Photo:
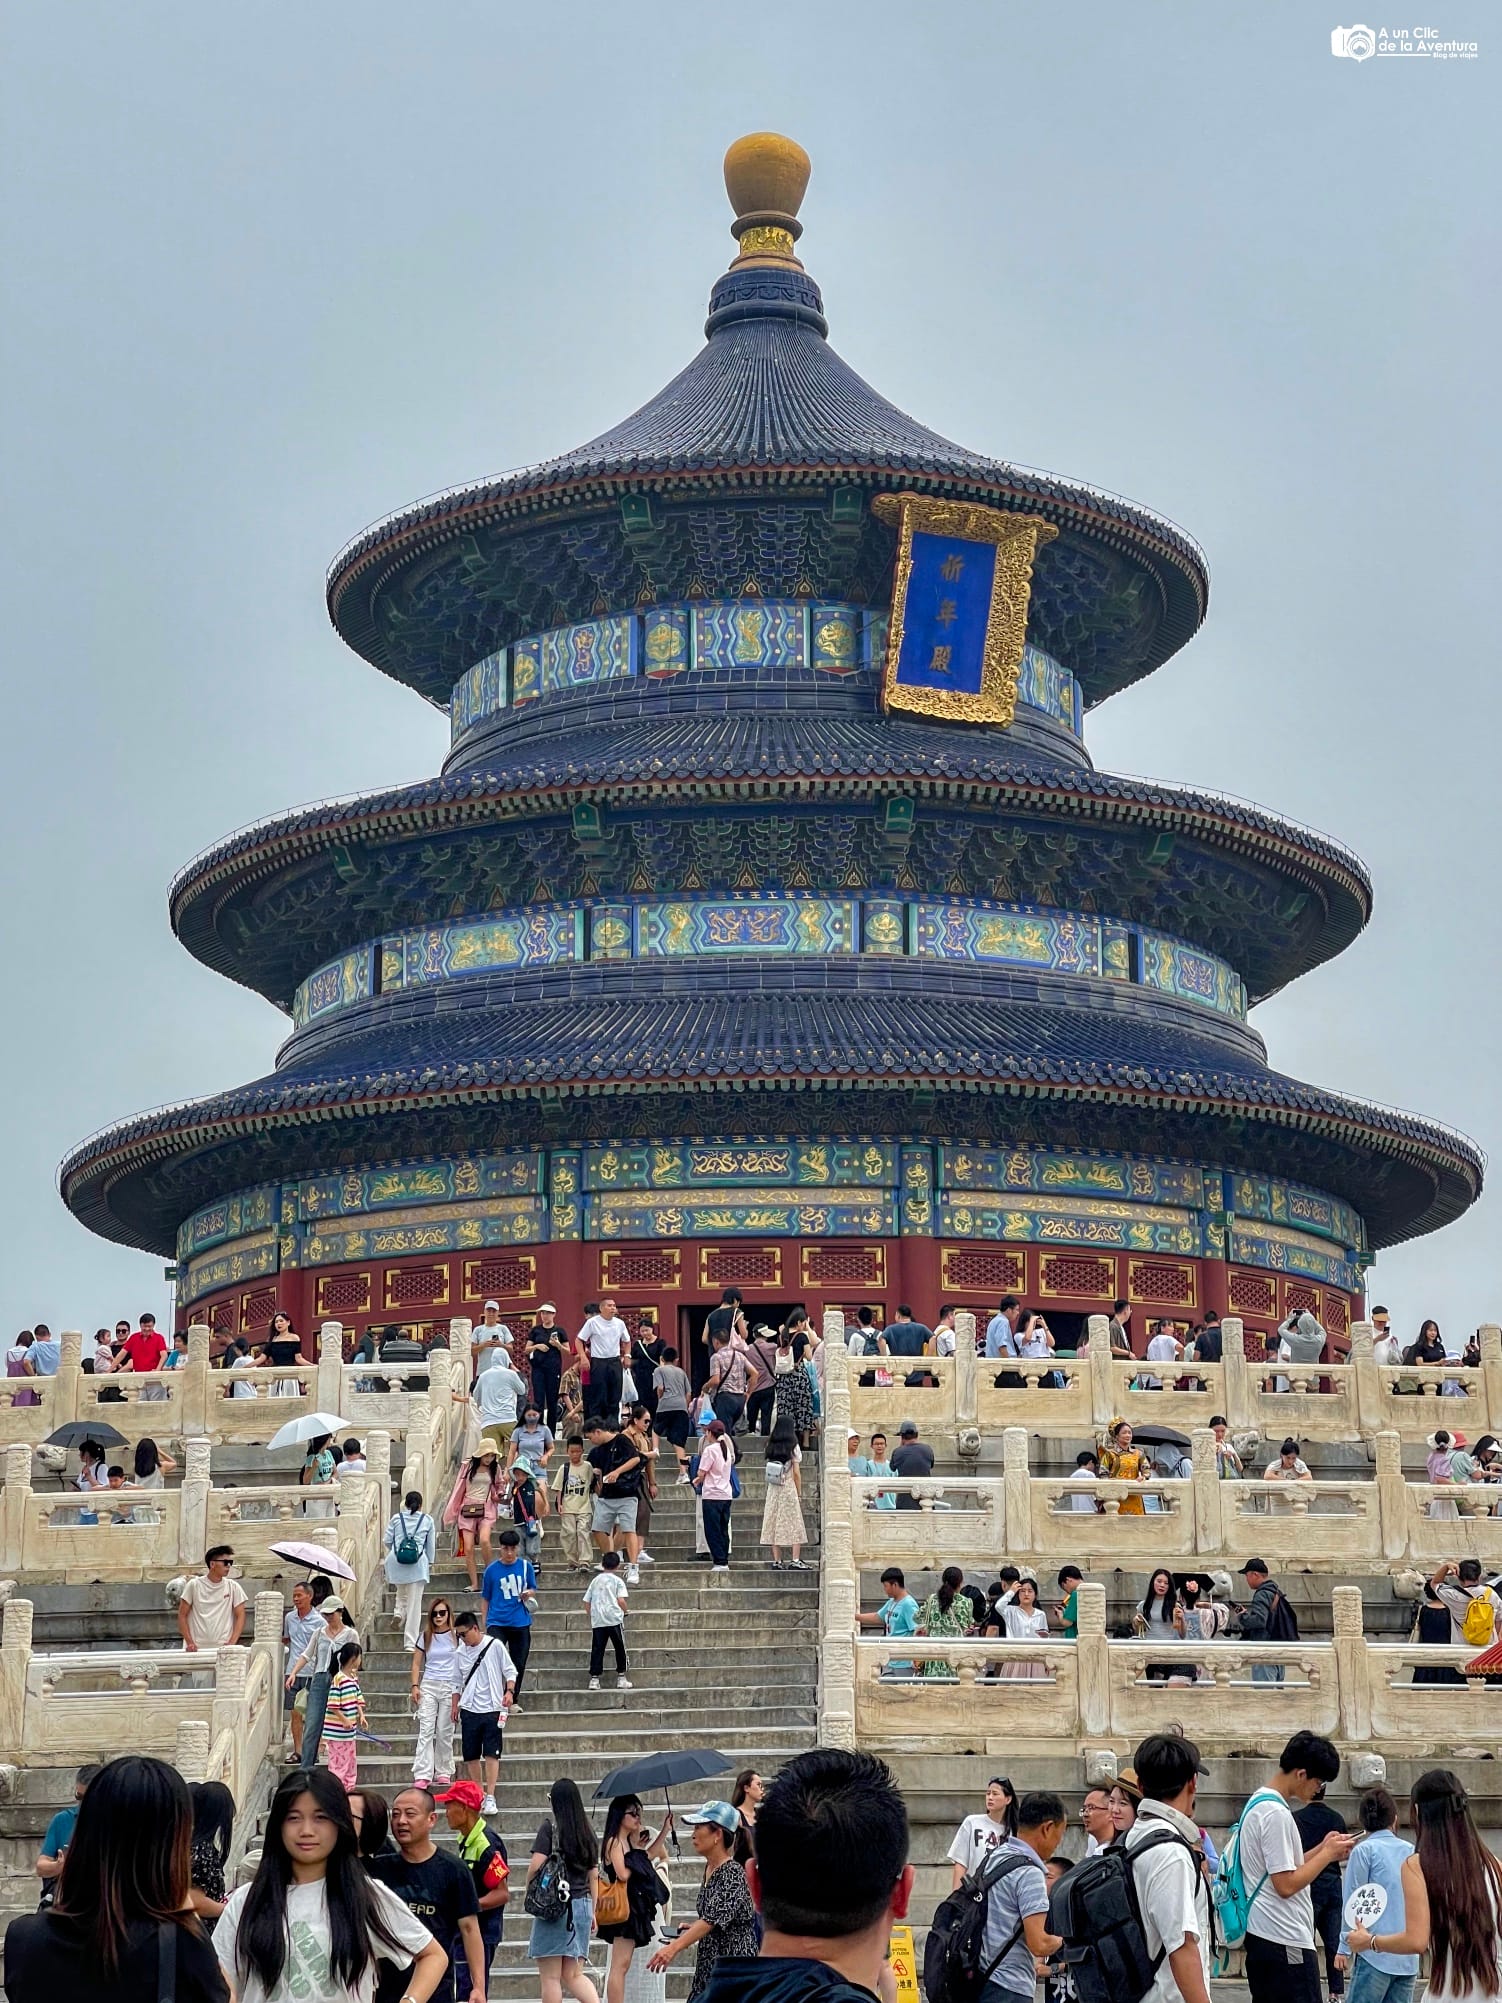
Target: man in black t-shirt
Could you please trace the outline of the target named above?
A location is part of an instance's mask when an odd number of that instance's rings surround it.
[[[744,1339],[747,1333],[743,1307],[743,1296],[738,1289],[728,1288],[723,1291],[720,1305],[710,1312],[701,1335],[701,1344],[706,1351],[712,1351],[714,1337],[722,1335],[728,1337],[737,1331]]]
[[[369,1873],[391,1889],[445,1949],[457,1936],[463,1943],[470,1990],[458,1998],[457,2003],[486,2003],[486,1969],[474,1876],[469,1867],[457,1858],[438,1849],[432,1836],[437,1814],[435,1796],[426,1788],[408,1787],[395,1796],[390,1812],[390,1829],[399,1849],[398,1856],[378,1856],[367,1861]],[[432,1993],[431,2003],[455,2003],[453,1964]]]
[[[894,1474],[915,1478],[926,1478],[932,1475],[934,1466],[933,1450],[919,1441],[917,1423],[906,1419],[900,1426],[900,1445],[892,1452],[890,1464]],[[900,1492],[895,1496],[895,1505],[898,1510],[914,1511],[920,1508],[919,1500],[913,1495]]]
[[[1334,1963],[1341,1950],[1343,1923],[1341,1864],[1333,1861],[1324,1867],[1309,1886],[1316,1937],[1323,1943],[1329,1993],[1332,2003],[1344,1994],[1344,1974]],[[1326,1803],[1326,1784],[1322,1783],[1313,1800],[1294,1810],[1293,1818],[1307,1857],[1332,1833],[1346,1834],[1346,1821]]]
[[[589,1450],[585,1458],[599,1473],[592,1523],[595,1545],[600,1552],[622,1548],[627,1556],[627,1584],[639,1584],[638,1560],[642,1541],[636,1532],[637,1504],[642,1489],[643,1463],[640,1453],[627,1436],[598,1416],[588,1424]]]

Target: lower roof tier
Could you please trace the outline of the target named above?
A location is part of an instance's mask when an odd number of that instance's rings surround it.
[[[161,1109],[100,1132],[62,1163],[60,1189],[73,1213],[101,1235],[170,1256],[180,1223],[204,1204],[254,1184],[392,1159],[476,1149],[745,1129],[826,1131],[833,1123],[865,1132],[1184,1155],[1311,1184],[1345,1200],[1363,1217],[1374,1248],[1432,1230],[1462,1214],[1479,1193],[1485,1162],[1472,1141],[1438,1124],[1320,1090],[1267,1069],[1251,1043],[1090,1008],[856,990],[550,1000],[451,1010],[400,1027],[378,1026],[232,1092]]]
[[[569,899],[751,890],[918,891],[1105,912],[1188,940],[1232,964],[1256,1001],[1341,951],[1371,913],[1371,886],[1360,861],[1338,843],[1241,801],[1020,753],[1001,733],[882,720],[871,714],[748,711],[588,722],[548,741],[513,743],[479,769],[297,810],[244,828],[188,864],[171,888],[171,919],[183,943],[204,963],[290,1009],[296,986],[326,962],[380,933],[473,913]]]

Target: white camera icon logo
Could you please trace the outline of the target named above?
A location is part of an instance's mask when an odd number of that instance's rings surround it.
[[[1362,24],[1354,24],[1348,28],[1338,26],[1331,32],[1331,47],[1333,56],[1347,58],[1360,62],[1375,54],[1376,35],[1372,29]]]

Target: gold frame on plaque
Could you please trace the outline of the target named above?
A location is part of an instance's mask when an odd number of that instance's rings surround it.
[[[1015,715],[1036,551],[1058,535],[1056,526],[1039,518],[904,491],[872,498],[872,515],[898,526],[898,542],[892,605],[880,699],[884,711],[899,710],[950,721],[1010,725]],[[901,686],[895,679],[903,640],[907,595],[912,567],[912,538],[915,531],[995,545],[996,557],[978,693]]]

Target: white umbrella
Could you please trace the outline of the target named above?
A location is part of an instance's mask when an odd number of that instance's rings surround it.
[[[273,1555],[341,1579],[352,1581],[356,1580],[356,1573],[336,1552],[316,1543],[290,1539],[270,1544],[268,1548]]]
[[[347,1423],[340,1416],[321,1412],[313,1412],[289,1421],[279,1428],[267,1445],[267,1451],[289,1446],[305,1444],[312,1439],[332,1435],[344,1428]]]

